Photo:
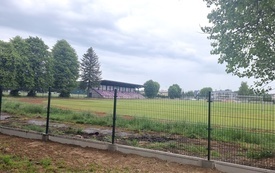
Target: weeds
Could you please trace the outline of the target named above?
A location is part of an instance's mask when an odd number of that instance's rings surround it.
[[[44,167],[42,168],[46,168],[50,166],[52,161],[51,160],[50,158],[43,158],[42,161],[41,159],[39,163]]]
[[[269,158],[274,157],[275,153],[274,155],[274,151],[264,149],[264,150],[257,151],[253,150],[251,150],[247,152],[247,156],[248,158],[257,159]]]
[[[3,154],[0,153],[0,172],[6,172],[8,169],[11,172],[37,172],[38,170],[39,169],[35,168],[34,164],[27,159],[25,158],[20,158],[15,156]]]
[[[20,127],[22,128],[29,131],[30,129],[30,131],[43,132],[45,131],[45,127],[37,126],[39,125],[35,125],[29,124],[31,125],[27,125]]]

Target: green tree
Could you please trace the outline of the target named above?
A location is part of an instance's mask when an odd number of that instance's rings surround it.
[[[209,35],[208,39],[212,40],[211,46],[213,47],[212,54],[220,55],[218,62],[221,64],[226,63],[226,72],[231,73],[240,77],[253,77],[256,79],[255,83],[255,87],[258,88],[262,87],[275,80],[275,51],[274,47],[275,37],[274,35],[275,31],[275,24],[274,20],[275,12],[275,0],[253,0],[255,1],[247,0],[204,0],[207,4],[207,6],[212,8],[212,11],[207,16],[211,25],[212,26],[202,27],[202,31]]]
[[[188,98],[193,97],[194,97],[194,91],[187,91],[189,92],[185,92],[184,95],[186,97],[190,97]]]
[[[272,102],[272,96],[271,95],[266,93],[266,94],[263,95],[263,101],[266,102]]]
[[[53,57],[54,81],[53,86],[59,93],[60,91],[60,97],[69,97],[70,95],[71,90],[72,90],[77,86],[77,82],[76,81],[78,77],[79,67],[79,65],[76,52],[75,51],[66,40],[59,40],[54,46],[52,51]]]
[[[87,83],[83,81],[77,81],[77,86],[78,84],[77,88],[81,90],[84,90],[84,92],[87,88]]]
[[[253,95],[253,90],[249,88],[248,84],[246,83],[248,82],[242,82],[240,88],[239,86],[238,95]]]
[[[90,47],[87,51],[87,53],[83,55],[83,57],[81,60],[80,66],[81,68],[81,75],[80,75],[83,82],[85,82],[87,87],[87,97],[90,97],[89,92],[90,94],[90,89],[93,87],[99,86],[100,84],[101,77],[100,64],[98,61],[98,57],[96,53],[94,51],[92,47]]]
[[[34,84],[33,75],[32,75],[29,61],[28,52],[28,45],[24,39],[19,36],[16,36],[10,40],[10,42],[13,46],[16,57],[14,60],[16,65],[16,86],[15,84],[10,93],[10,94],[16,96],[18,95],[19,90],[25,90],[29,89],[34,86]]]
[[[49,51],[48,52],[49,47],[45,44],[43,40],[37,37],[30,37],[26,39],[25,39],[28,46],[27,54],[28,54],[29,65],[31,70],[31,75],[33,78],[33,84],[29,91],[28,96],[34,96],[36,95],[36,91],[43,91],[47,90],[48,87],[52,85],[53,80],[52,63],[52,57]]]
[[[209,92],[212,92],[212,88],[210,87],[205,87],[201,89],[199,93],[200,97],[207,98],[208,98],[209,94]]]
[[[144,83],[144,90],[146,97],[151,98],[152,98],[156,97],[159,91],[160,86],[159,83],[152,80],[150,80]]]
[[[172,99],[176,98],[180,98],[181,96],[181,90],[182,90],[178,84],[174,84],[168,88],[168,97]]]
[[[15,63],[16,58],[17,58],[15,54],[14,49],[11,43],[2,41],[0,39],[0,84],[3,88],[12,89],[12,88],[17,86],[16,77],[16,61]]]

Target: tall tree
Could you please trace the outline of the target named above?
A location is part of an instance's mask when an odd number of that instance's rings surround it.
[[[34,84],[33,75],[32,75],[29,61],[28,52],[28,45],[24,39],[19,36],[16,36],[10,40],[10,43],[13,45],[14,51],[16,55],[15,61],[16,63],[16,81],[17,85],[15,85],[12,89],[10,94],[15,96],[18,95],[18,91],[23,89],[24,90],[30,89],[30,88],[34,86]]]
[[[274,20],[275,16],[275,0],[253,0],[255,1],[247,0],[204,0],[207,4],[207,6],[212,8],[212,10],[208,15],[208,19],[212,26],[204,27],[201,30],[209,35],[208,39],[213,40],[211,44],[214,49],[210,53],[220,55],[218,62],[221,64],[226,63],[226,72],[231,73],[240,77],[253,77],[256,79],[255,83],[255,87],[259,89],[267,85],[271,82],[275,80],[275,34],[275,24]]]
[[[0,39],[0,84],[3,88],[12,89],[12,88],[17,86],[16,77],[16,58],[17,58],[13,47],[11,43],[2,41]]]
[[[27,52],[28,56],[29,64],[31,71],[31,76],[33,76],[33,85],[30,89],[28,96],[34,96],[36,95],[36,91],[43,91],[47,90],[48,87],[52,85],[53,80],[52,65],[52,58],[50,52],[48,51],[49,47],[45,44],[43,40],[37,37],[30,37],[26,39],[25,39],[28,46]]]
[[[246,83],[248,82],[242,82],[240,88],[239,86],[238,95],[252,95],[253,94],[253,90],[249,88],[248,84]]]
[[[99,86],[100,84],[101,77],[100,64],[98,61],[98,57],[96,53],[94,51],[92,47],[90,47],[87,51],[87,53],[83,55],[83,57],[81,60],[80,66],[81,68],[81,76],[80,74],[82,81],[84,81],[86,84],[87,88],[87,97],[90,97],[89,92],[90,94],[90,89],[93,87]]]
[[[54,46],[52,52],[53,56],[54,82],[53,87],[60,92],[60,97],[69,97],[70,95],[71,90],[75,88],[77,86],[77,82],[76,81],[78,77],[79,67],[79,65],[76,52],[75,51],[66,40],[59,40]]]
[[[148,98],[152,98],[156,97],[159,91],[160,86],[159,83],[152,80],[150,80],[144,83],[144,90],[145,94]]]
[[[201,89],[199,93],[200,97],[207,98],[208,98],[209,94],[209,92],[212,92],[212,88],[210,87],[205,87]]]
[[[174,84],[168,88],[168,97],[172,99],[176,98],[180,98],[181,96],[181,90],[182,90],[178,84]]]

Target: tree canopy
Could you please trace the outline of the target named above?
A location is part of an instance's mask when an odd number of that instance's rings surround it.
[[[69,97],[71,90],[75,88],[77,86],[77,82],[76,81],[78,77],[79,73],[79,65],[76,52],[66,40],[59,40],[54,46],[52,51],[53,57],[54,81],[54,88],[60,92],[60,97]]]
[[[146,97],[151,98],[152,98],[156,97],[159,91],[160,86],[159,83],[152,80],[150,80],[144,83],[144,90]]]
[[[207,16],[211,25],[211,26],[202,27],[202,31],[209,35],[208,39],[213,40],[211,44],[213,48],[211,54],[219,55],[219,60],[217,61],[221,64],[226,63],[226,72],[231,73],[240,77],[253,77],[256,79],[254,87],[262,89],[271,82],[275,80],[275,22],[274,20],[275,16],[275,0],[253,0],[255,1],[247,0],[204,0],[212,10]]]
[[[6,43],[2,41],[0,46],[1,52],[1,61],[0,66],[5,72],[0,72],[0,76],[6,76],[10,80],[6,80],[6,82],[1,82],[5,88],[11,89],[10,94],[16,96],[19,90],[29,90],[30,97],[35,95],[35,91],[40,90],[40,91],[50,86],[52,81],[51,60],[50,52],[48,51],[48,47],[43,41],[43,40],[37,37],[30,37],[26,39],[21,38],[20,36],[16,36]]]
[[[168,88],[168,97],[172,99],[176,98],[180,98],[181,96],[181,90],[182,90],[178,84],[174,84]]]
[[[16,70],[15,72],[16,67],[16,63],[15,59],[17,58],[15,54],[14,49],[12,44],[8,42],[0,41],[0,85],[5,88],[11,88],[18,85],[17,84],[15,79],[16,77]]]
[[[30,37],[26,39],[25,39],[28,46],[27,52],[28,58],[28,62],[30,69],[31,77],[32,75],[33,84],[29,91],[28,96],[35,96],[35,91],[43,91],[47,90],[48,87],[52,85],[53,80],[52,65],[52,57],[49,51],[48,52],[49,47],[45,44],[43,40],[37,37]]]
[[[194,98],[193,97],[195,96],[194,91],[188,91],[184,93],[184,97]]]
[[[205,87],[201,89],[199,93],[200,97],[207,98],[208,98],[208,95],[210,91],[211,93],[212,89],[211,87]]]
[[[252,95],[253,94],[253,90],[249,88],[248,84],[246,83],[248,82],[242,82],[240,88],[239,86],[238,95]]]
[[[13,49],[13,53],[15,54],[14,59],[11,60],[15,62],[16,67],[14,70],[15,75],[16,73],[15,80],[15,86],[14,84],[11,88],[10,95],[16,96],[19,95],[19,90],[27,90],[33,87],[34,85],[33,74],[31,69],[30,64],[28,53],[28,45],[25,39],[21,38],[20,36],[16,36],[10,40],[11,45],[12,43]]]
[[[59,40],[53,47],[51,52],[48,47],[41,38],[31,36],[25,39],[19,36],[17,36],[12,38],[7,42],[0,40],[0,86],[4,89],[10,90],[10,95],[17,96],[20,90],[28,91],[28,96],[35,96],[37,91],[43,92],[47,90],[49,86],[52,86],[53,90],[59,92],[61,97],[66,97],[70,96],[70,92],[78,86],[78,94],[80,89],[99,85],[101,72],[100,69],[100,65],[98,61],[98,57],[92,48],[92,47],[88,49],[86,54],[84,54],[81,64],[81,76],[83,80],[78,82],[77,81],[79,74],[79,64],[76,52],[66,40]]]
[[[89,98],[90,88],[95,87],[100,85],[101,75],[100,67],[100,63],[98,61],[98,57],[96,53],[94,51],[92,47],[90,47],[87,51],[87,53],[83,55],[83,57],[81,60],[80,66],[81,68],[81,74],[80,74],[82,81],[86,83],[87,88],[84,89],[87,89],[87,95]]]

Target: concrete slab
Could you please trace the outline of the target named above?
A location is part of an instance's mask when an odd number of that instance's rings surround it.
[[[215,168],[215,163],[212,161],[204,160],[200,161],[202,162],[202,167],[207,168],[211,168],[211,169]]]
[[[223,162],[218,161],[214,161],[215,165],[215,168],[220,171],[228,173],[275,173],[275,170],[270,170],[259,168],[236,164]]]
[[[7,119],[11,117],[7,115],[1,115],[0,118],[0,120],[6,120]]]
[[[20,129],[16,129],[7,127],[0,127],[0,133],[1,133],[13,136],[22,137],[22,138],[35,139],[42,140],[42,134],[40,133],[25,131]]]
[[[148,149],[134,147],[122,145],[116,145],[117,147],[117,151],[127,154],[134,154],[139,155],[145,157],[151,157],[158,158],[162,160],[179,163],[182,164],[188,164],[202,167],[202,160],[204,159],[195,157],[181,155],[177,154],[169,153],[161,151],[152,150]]]

